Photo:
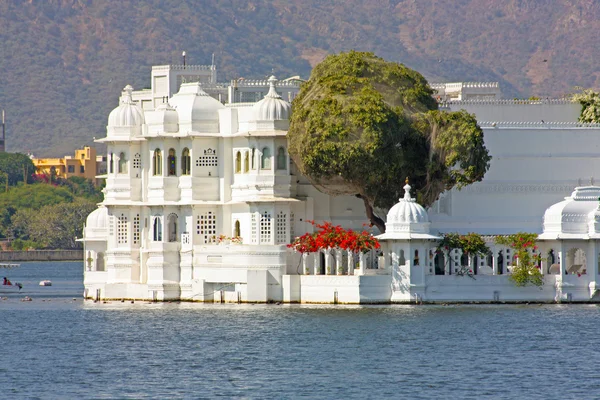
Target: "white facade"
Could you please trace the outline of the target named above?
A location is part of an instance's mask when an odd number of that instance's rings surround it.
[[[428,212],[412,200],[408,184],[405,196],[390,211],[380,253],[352,255],[335,249],[299,256],[285,247],[293,238],[313,229],[307,220],[327,221],[360,231],[366,221],[363,202],[350,196],[332,197],[318,191],[296,172],[287,152],[287,135],[291,105],[277,93],[274,77],[263,83],[270,88],[258,103],[223,103],[205,92],[203,83],[173,80],[180,67],[153,71],[153,90],[136,92],[126,86],[117,108],[108,116],[107,137],[99,140],[108,147],[105,201],[88,218],[84,233],[86,298],[204,301],[260,302],[375,303],[426,301],[588,301],[595,298],[598,252],[595,236],[575,237],[568,244],[549,227],[543,235],[543,250],[555,260],[544,265],[544,288],[517,288],[509,280],[511,249],[491,245],[492,254],[484,259],[464,258],[460,253],[438,254],[435,250],[439,232],[473,232],[489,235],[542,231],[544,211],[570,194],[577,186],[594,185],[594,171],[600,167],[599,126],[577,124],[578,105],[563,100],[525,101],[489,100],[500,94],[497,85],[461,85],[463,99],[472,94],[476,100],[448,101],[444,106],[452,110],[465,109],[476,114],[484,131],[485,142],[493,158],[490,169],[482,182],[443,194]],[[476,272],[476,280],[460,274],[465,265]],[[211,69],[197,69],[208,81],[215,78]],[[165,87],[154,81],[165,71]],[[449,93],[459,86],[444,86]],[[178,93],[170,93],[174,84]]]

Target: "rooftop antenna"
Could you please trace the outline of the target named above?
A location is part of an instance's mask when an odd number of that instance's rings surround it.
[[[182,52],[183,62],[183,67],[185,70],[186,64],[186,52],[184,51]]]
[[[4,152],[5,150],[5,111],[6,110],[2,109],[2,121],[1,125],[2,127],[2,131],[0,151]]]

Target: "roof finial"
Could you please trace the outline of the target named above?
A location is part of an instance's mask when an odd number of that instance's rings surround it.
[[[133,102],[132,96],[133,88],[132,86],[128,84],[123,90],[124,94],[122,97],[122,104],[132,104]]]
[[[276,82],[278,82],[277,78],[273,75],[272,75],[268,78],[269,88],[269,92],[264,96],[267,97],[281,99],[281,96],[277,93],[276,88]]]
[[[412,197],[411,199],[410,191],[411,187],[409,184],[409,179],[407,176],[405,180],[405,186],[402,188],[405,190],[404,199],[406,201],[413,201]]]

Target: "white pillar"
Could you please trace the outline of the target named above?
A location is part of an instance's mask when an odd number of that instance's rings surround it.
[[[348,258],[347,263],[348,271],[348,275],[354,275],[354,267],[355,269],[354,260],[354,254],[349,249],[347,252]]]
[[[588,249],[588,254],[586,254],[586,272],[588,275],[590,281],[596,281],[596,277],[598,273],[598,244],[597,240],[591,240]]]
[[[342,250],[338,248],[338,249],[335,250],[336,265],[336,269],[337,275],[342,275],[343,273],[342,251]]]
[[[305,275],[310,275],[310,268],[307,261],[308,255],[307,253],[303,253],[301,254],[302,262],[302,270],[303,270]]]
[[[445,275],[449,275],[451,274],[452,262],[452,258],[449,251],[445,250],[444,249],[443,254],[444,276]]]
[[[383,269],[387,268],[388,263],[389,263],[388,259],[389,255],[387,251],[384,250],[382,253],[383,255],[379,257],[379,263],[378,265],[379,269]]]
[[[314,274],[316,275],[320,275],[320,252],[314,252],[313,254],[312,252],[313,260]]]
[[[332,268],[331,261],[331,249],[326,249],[325,252],[325,274],[327,275],[331,275],[334,273]]]
[[[492,248],[492,261],[493,275],[498,275],[498,251],[495,245]]]
[[[364,275],[365,273],[366,266],[365,255],[363,252],[359,252],[359,265],[360,275]]]
[[[562,276],[564,276],[566,271],[566,257],[565,246],[564,241],[560,241],[559,253],[558,258],[559,256],[560,274]]]

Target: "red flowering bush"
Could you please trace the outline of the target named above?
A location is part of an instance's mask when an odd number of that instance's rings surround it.
[[[380,242],[370,233],[364,230],[359,233],[351,230],[347,230],[338,225],[335,226],[329,222],[324,222],[323,224],[319,224],[314,221],[306,220],[318,229],[315,233],[307,233],[297,238],[290,244],[287,247],[301,253],[307,253],[316,252],[322,249],[337,248],[354,252],[366,252],[372,249],[380,249]]]

